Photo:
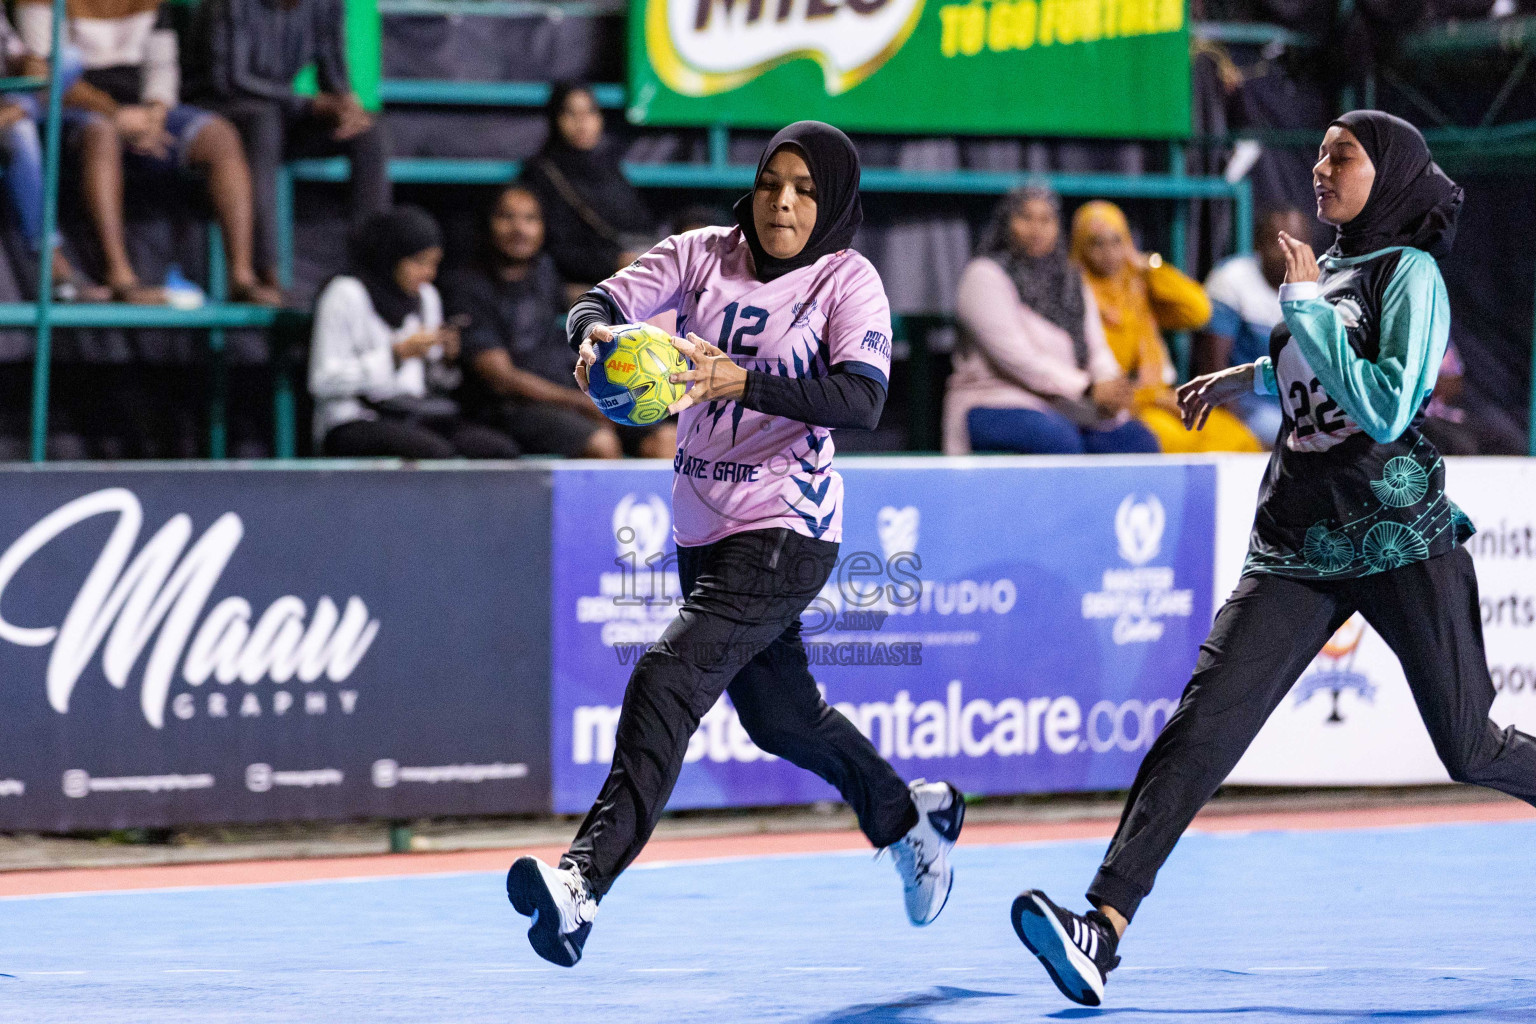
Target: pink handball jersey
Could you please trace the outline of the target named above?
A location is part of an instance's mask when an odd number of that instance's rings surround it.
[[[710,227],[670,237],[602,284],[628,322],[640,322],[669,309],[678,312],[678,335],[691,332],[717,345],[744,369],[791,377],[820,377],[837,364],[887,385],[891,353],[890,310],[880,277],[870,262],[854,250],[838,251],[765,284],[752,274],[750,250],[739,228]],[[734,402],[709,402],[691,407],[680,416],[673,491],[675,541],[682,546],[704,545],[744,531],[785,528],[810,537],[838,543],[842,532],[842,479],[832,468],[834,444],[826,428],[748,410]]]

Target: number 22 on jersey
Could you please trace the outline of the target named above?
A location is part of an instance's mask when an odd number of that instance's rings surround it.
[[[1319,380],[1301,355],[1294,341],[1289,341],[1281,351],[1277,372],[1283,399],[1295,426],[1286,443],[1293,451],[1325,451],[1361,430],[1326,392]]]

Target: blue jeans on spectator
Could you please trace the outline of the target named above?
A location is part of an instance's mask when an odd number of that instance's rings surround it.
[[[1140,421],[1133,419],[1110,429],[1096,429],[1080,427],[1061,414],[1020,408],[1002,409],[972,409],[968,415],[968,426],[973,452],[1010,452],[1024,454],[1107,454],[1156,453],[1161,450],[1155,436]]]
[[[42,148],[38,125],[45,114],[41,93],[13,95],[7,102],[22,109],[26,116],[0,133],[0,148],[5,151],[8,160],[4,179],[6,192],[10,199],[27,243],[34,253],[41,250],[44,193]],[[83,68],[79,51],[73,47],[62,47],[63,55],[61,89],[67,90],[82,76]]]

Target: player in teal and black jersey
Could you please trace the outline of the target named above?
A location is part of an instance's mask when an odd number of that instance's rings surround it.
[[[1098,1006],[1122,934],[1182,832],[1231,771],[1269,716],[1334,632],[1359,611],[1397,654],[1436,749],[1453,779],[1494,788],[1536,804],[1536,740],[1512,728],[1501,730],[1488,719],[1495,692],[1486,663],[1475,572],[1463,543],[1474,530],[1444,491],[1444,461],[1419,431],[1448,341],[1450,310],[1437,260],[1450,250],[1463,193],[1434,163],[1422,135],[1409,123],[1380,111],[1355,111],[1332,122],[1313,172],[1319,219],[1337,227],[1336,243],[1319,261],[1308,244],[1282,233],[1288,272],[1280,293],[1284,322],[1275,328],[1267,358],[1191,381],[1178,395],[1187,427],[1200,427],[1211,410],[1250,391],[1280,396],[1285,420],[1262,488],[1244,576],[1217,618],[1178,708],[1142,763],[1116,834],[1087,896],[1094,909],[1082,916],[1063,910],[1038,891],[1025,891],[1012,905],[1015,930],[1069,999]]]

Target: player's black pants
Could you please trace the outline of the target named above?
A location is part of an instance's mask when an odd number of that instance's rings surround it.
[[[800,632],[800,615],[821,590],[833,570],[839,545],[802,536],[784,528],[738,533],[706,546],[678,548],[678,568],[684,604],[657,644],[637,663],[624,696],[611,772],[561,864],[578,868],[596,895],[602,896],[646,844],[676,783],[689,742],[702,717],[727,690],[745,730],[758,747],[818,775],[837,788],[856,813],[861,829],[876,848],[893,844],[918,822],[907,786],[856,727],[824,701],[811,674]]]
[[[1330,637],[1357,610],[1396,653],[1437,752],[1453,780],[1494,788],[1536,805],[1536,740],[1511,728],[1500,730],[1487,717],[1496,693],[1486,665],[1476,578],[1471,556],[1460,547],[1451,553],[1391,571],[1351,580],[1305,582],[1268,575],[1245,576],[1218,615],[1179,706],[1141,764],[1115,836],[1087,897],[1094,905],[1112,907],[1129,919],[1152,887],[1155,875],[1192,819],[1230,773],[1269,716]]]

